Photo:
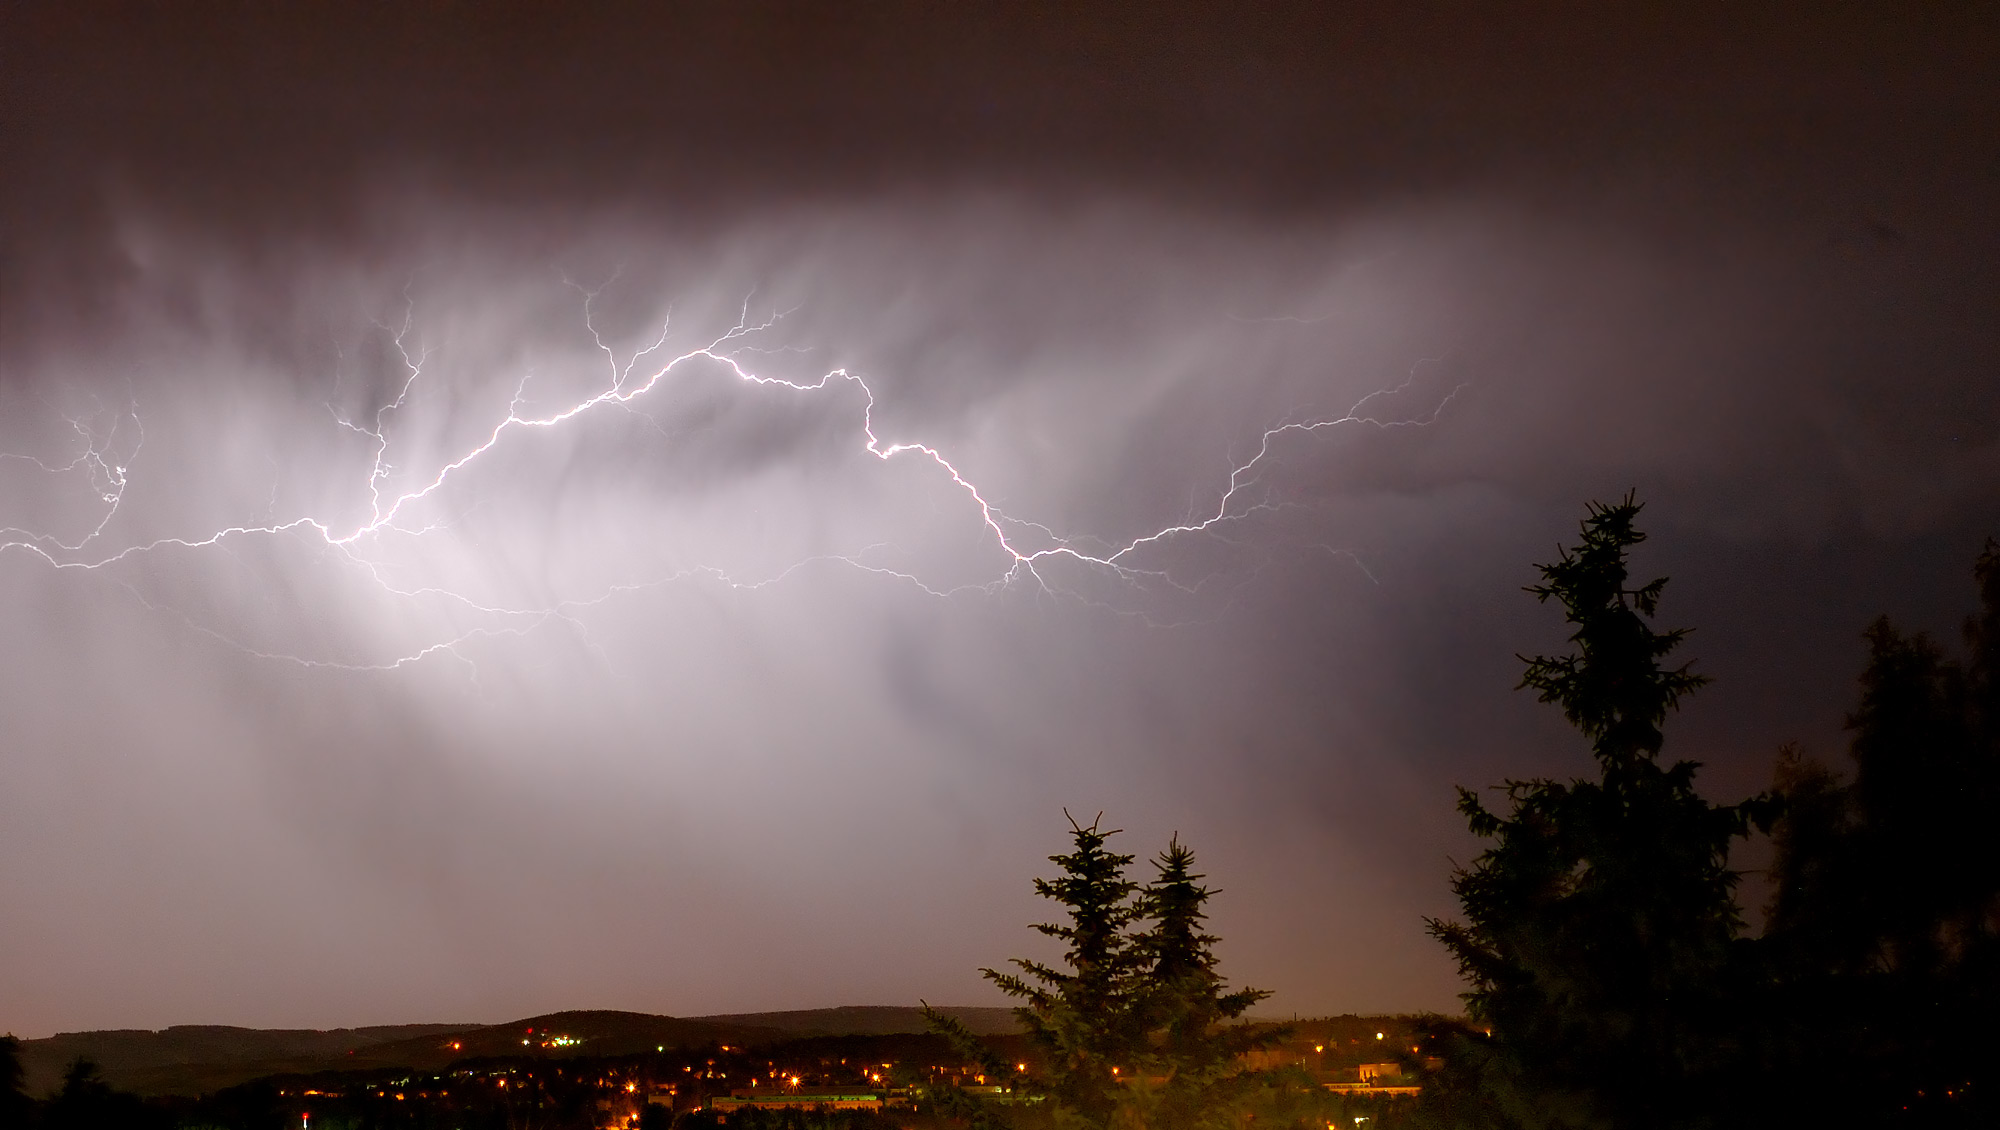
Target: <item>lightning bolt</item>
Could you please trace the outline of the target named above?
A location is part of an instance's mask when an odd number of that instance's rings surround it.
[[[446,600],[481,623],[370,663],[260,649],[169,605],[150,599],[133,583],[124,586],[143,606],[256,658],[311,668],[385,672],[439,658],[455,659],[478,671],[462,649],[477,641],[522,637],[555,623],[584,634],[580,613],[624,596],[699,577],[743,591],[779,584],[810,565],[830,562],[880,576],[939,598],[1020,587],[1106,606],[1062,584],[1050,569],[1061,563],[1139,589],[1195,594],[1203,583],[1178,579],[1148,556],[1168,543],[1197,536],[1220,537],[1225,526],[1296,505],[1272,500],[1260,487],[1285,444],[1343,430],[1418,428],[1433,424],[1466,386],[1453,387],[1417,415],[1393,415],[1380,407],[1413,387],[1417,369],[1400,383],[1371,392],[1342,412],[1282,421],[1265,429],[1247,457],[1230,464],[1210,505],[1123,542],[1060,534],[1050,526],[1003,513],[938,445],[915,439],[887,439],[878,431],[876,390],[857,372],[835,367],[808,381],[761,374],[744,355],[780,352],[754,343],[784,315],[752,320],[747,297],[733,327],[695,348],[669,355],[672,316],[663,319],[658,334],[623,359],[597,328],[593,307],[598,291],[576,287],[583,295],[583,322],[606,364],[602,389],[544,414],[528,411],[530,376],[519,378],[506,410],[477,441],[437,463],[428,476],[397,490],[391,425],[425,381],[431,350],[412,346],[415,303],[409,300],[400,326],[377,325],[391,340],[403,370],[400,384],[362,420],[327,407],[335,426],[365,438],[371,454],[363,481],[368,516],[344,526],[311,514],[106,547],[107,531],[121,511],[145,439],[136,403],[116,414],[106,409],[64,418],[76,440],[72,454],[54,459],[0,452],[0,461],[21,462],[49,478],[81,477],[101,510],[93,524],[73,540],[18,527],[0,527],[0,555],[28,555],[59,571],[97,572],[172,551],[229,551],[230,545],[258,538],[306,537],[394,600]],[[747,580],[713,567],[684,568],[642,583],[605,586],[595,593],[533,607],[491,603],[444,586],[397,584],[380,551],[391,538],[422,538],[447,527],[445,522],[408,524],[408,515],[521,435],[566,428],[588,415],[623,410],[660,395],[679,373],[707,365],[743,385],[825,398],[849,389],[860,405],[854,435],[860,449],[880,462],[915,461],[948,483],[997,555],[997,570],[983,582],[949,585],[866,560],[866,553],[809,556],[768,577]],[[1348,560],[1374,580],[1353,552],[1324,544],[1315,548]]]

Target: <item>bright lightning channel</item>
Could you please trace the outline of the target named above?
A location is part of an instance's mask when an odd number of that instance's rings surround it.
[[[0,527],[0,553],[31,554],[57,570],[97,571],[162,551],[211,549],[237,539],[309,533],[364,572],[381,591],[396,598],[442,598],[495,621],[379,662],[355,663],[257,650],[125,586],[146,608],[179,618],[188,628],[262,659],[351,671],[390,671],[443,655],[472,664],[458,649],[477,640],[524,636],[554,620],[582,629],[577,613],[620,596],[700,576],[743,590],[775,584],[816,562],[835,562],[910,585],[931,596],[948,597],[969,590],[992,592],[1026,582],[1049,594],[1076,596],[1053,583],[1044,568],[1061,560],[1126,581],[1163,584],[1189,594],[1195,588],[1137,562],[1145,550],[1283,506],[1252,498],[1252,489],[1284,439],[1347,428],[1395,429],[1433,424],[1465,386],[1454,387],[1421,415],[1402,418],[1378,414],[1374,406],[1409,389],[1415,377],[1365,395],[1343,413],[1279,423],[1263,431],[1252,455],[1231,467],[1212,508],[1095,553],[1078,546],[1089,539],[1061,536],[1044,524],[1007,516],[936,445],[916,440],[885,441],[876,431],[877,394],[860,374],[838,367],[806,382],[753,372],[737,354],[778,319],[752,323],[745,309],[732,329],[698,347],[662,360],[671,326],[622,362],[594,325],[590,307],[596,293],[585,291],[584,322],[608,364],[609,386],[548,415],[524,414],[528,377],[518,382],[506,412],[477,443],[441,464],[428,480],[399,494],[384,493],[393,476],[389,423],[422,382],[430,350],[409,348],[412,313],[392,333],[405,373],[396,395],[379,405],[365,424],[332,412],[338,426],[368,438],[373,450],[366,480],[370,516],[348,529],[308,515],[277,522],[226,526],[195,536],[164,537],[103,552],[97,546],[119,512],[145,437],[135,408],[118,415],[107,430],[82,417],[65,418],[81,448],[66,462],[0,452],[0,461],[23,461],[52,476],[83,473],[104,511],[88,531],[74,542],[16,527]],[[645,583],[610,585],[596,595],[533,609],[490,605],[445,587],[400,588],[367,551],[388,534],[423,535],[440,527],[398,525],[398,518],[497,450],[515,433],[559,428],[600,409],[631,406],[692,364],[715,365],[742,384],[785,389],[805,396],[851,385],[861,400],[858,436],[861,448],[881,462],[915,458],[942,474],[980,518],[986,540],[1003,555],[1004,569],[983,584],[939,587],[912,573],[865,562],[859,556],[825,555],[799,560],[771,577],[745,582],[711,566],[686,569]],[[1046,545],[1023,549],[1009,529],[1034,531]],[[1361,563],[1350,551],[1319,546],[1335,555]],[[122,438],[127,419],[134,433],[128,444]]]

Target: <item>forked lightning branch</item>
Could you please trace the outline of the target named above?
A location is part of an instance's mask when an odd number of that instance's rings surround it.
[[[1263,483],[1290,443],[1310,442],[1351,429],[1419,428],[1434,423],[1463,386],[1434,397],[1417,415],[1386,411],[1416,378],[1368,393],[1342,412],[1277,423],[1263,430],[1251,451],[1210,487],[1211,505],[1119,543],[1069,533],[1003,512],[939,445],[919,437],[886,435],[878,428],[878,394],[861,373],[835,367],[808,381],[770,375],[744,359],[777,320],[754,321],[745,313],[725,332],[681,353],[668,350],[671,325],[622,359],[594,325],[587,293],[581,319],[606,362],[600,389],[545,412],[529,411],[529,377],[517,377],[507,406],[476,437],[398,490],[397,419],[424,390],[431,351],[410,347],[414,318],[391,332],[400,373],[395,392],[361,420],[328,407],[332,426],[364,436],[372,456],[351,490],[366,500],[366,518],[345,523],[306,513],[117,543],[113,537],[135,478],[145,473],[145,424],[140,405],[66,418],[67,451],[0,453],[0,461],[28,471],[51,492],[87,491],[92,513],[83,533],[70,537],[17,525],[0,526],[0,556],[24,555],[65,574],[143,570],[164,556],[226,553],[249,539],[306,537],[357,570],[384,602],[443,600],[479,621],[400,652],[359,662],[255,647],[185,610],[162,605],[126,584],[133,597],[199,632],[259,657],[309,667],[388,671],[439,655],[464,657],[457,650],[475,640],[524,635],[553,620],[571,623],[587,608],[675,581],[698,577],[743,590],[781,583],[808,564],[829,563],[876,575],[935,597],[990,595],[1027,585],[1039,593],[1099,604],[1061,576],[1059,566],[1148,595],[1193,595],[1203,582],[1174,576],[1163,561],[1170,542],[1220,534],[1224,526],[1285,507]],[[595,415],[672,397],[681,380],[704,368],[745,388],[759,387],[813,399],[815,410],[849,418],[855,447],[878,463],[917,463],[974,517],[994,562],[990,577],[956,584],[853,554],[817,554],[755,577],[713,565],[696,565],[637,584],[610,584],[531,606],[497,603],[448,585],[399,583],[385,565],[384,540],[433,537],[449,530],[449,519],[416,518],[420,505],[536,433],[578,427]]]

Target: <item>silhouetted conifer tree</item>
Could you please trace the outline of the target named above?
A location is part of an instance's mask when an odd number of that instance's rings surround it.
[[[1034,879],[1035,892],[1065,908],[1065,920],[1034,925],[1035,930],[1064,943],[1063,969],[1032,959],[1012,959],[1019,973],[983,968],[981,973],[1008,995],[1024,1002],[1015,1012],[1042,1059],[1044,1078],[1036,1083],[1050,1101],[1058,1123],[1107,1128],[1121,1096],[1119,1074],[1131,1068],[1140,1049],[1144,1018],[1137,1001],[1141,958],[1129,929],[1139,912],[1132,898],[1138,886],[1125,876],[1134,856],[1110,851],[1106,842],[1117,830],[1099,831],[1101,817],[1086,827],[1071,819],[1073,852],[1049,857],[1061,870],[1055,879]]]
[[[1615,505],[1592,504],[1578,545],[1541,569],[1543,583],[1527,590],[1564,607],[1575,652],[1529,659],[1522,684],[1555,705],[1589,741],[1600,771],[1596,780],[1507,782],[1505,812],[1490,812],[1474,791],[1459,789],[1459,807],[1473,831],[1493,844],[1453,880],[1464,920],[1429,922],[1430,931],[1450,949],[1470,987],[1464,996],[1471,1024],[1437,1032],[1436,1049],[1445,1060],[1423,1099],[1435,1124],[1511,1128],[1650,1128],[1710,1126],[1724,1121],[1745,1042],[1734,1026],[1744,968],[1736,938],[1741,922],[1727,859],[1731,843],[1766,813],[1762,801],[1718,807],[1694,792],[1695,762],[1660,763],[1663,720],[1705,677],[1666,663],[1687,630],[1657,631],[1651,625],[1666,579],[1630,588],[1626,556],[1645,536],[1634,526],[1641,507],[1630,495]]]
[[[1212,948],[1219,939],[1205,932],[1205,903],[1213,892],[1199,883],[1205,877],[1193,871],[1194,854],[1175,837],[1154,860],[1157,876],[1140,894],[1140,917],[1153,923],[1135,942],[1147,985],[1140,1002],[1145,1032],[1145,1047],[1134,1068],[1138,1076],[1130,1086],[1144,1103],[1141,1122],[1161,1130],[1178,1130],[1231,1125],[1259,1080],[1241,1061],[1245,1053],[1280,1041],[1284,1030],[1237,1023],[1247,1010],[1270,995],[1267,991],[1247,988],[1228,991]]]
[[[1024,1077],[1002,1062],[961,1024],[927,1009],[929,1022],[996,1081],[1008,1081],[1047,1100],[1035,1115],[1059,1127],[1184,1130],[1231,1125],[1263,1080],[1244,1068],[1241,1053],[1282,1038],[1283,1032],[1233,1022],[1268,993],[1252,989],[1228,991],[1217,969],[1213,936],[1205,933],[1205,903],[1211,893],[1194,870],[1194,855],[1177,837],[1156,858],[1157,878],[1142,889],[1125,875],[1134,857],[1109,850],[1100,819],[1088,827],[1071,820],[1073,852],[1049,857],[1061,870],[1056,879],[1035,879],[1036,892],[1065,908],[1065,920],[1033,927],[1065,944],[1061,967],[1030,959],[1013,959],[1018,972],[982,969],[983,975],[1023,1004],[1014,1010],[1036,1052],[1037,1072]],[[946,1092],[932,1096],[944,1110],[980,1126],[1000,1122],[996,1109]]]
[[[1176,838],[1153,860],[1158,875],[1142,892],[1139,915],[1153,924],[1137,941],[1138,955],[1151,990],[1145,1026],[1154,1034],[1148,1045],[1163,1067],[1202,1073],[1236,1058],[1249,1047],[1244,1033],[1226,1025],[1269,996],[1269,991],[1246,988],[1228,992],[1212,947],[1220,940],[1205,932],[1205,904],[1214,892],[1199,883],[1205,876],[1193,871],[1194,853]],[[1256,1043],[1272,1042],[1261,1035]]]
[[[149,1109],[136,1095],[116,1090],[102,1078],[97,1063],[79,1056],[66,1070],[62,1087],[42,1108],[39,1124],[45,1130],[147,1130],[152,1127],[171,1125],[172,1119],[163,1112]]]
[[[34,1103],[24,1090],[24,1072],[19,1056],[19,1041],[12,1034],[0,1037],[0,1130],[23,1130],[30,1124],[34,1111]]]
[[[1781,759],[1776,783],[1787,809],[1775,829],[1774,888],[1766,937],[1775,981],[1771,1065],[1808,1112],[1826,1125],[1990,1126],[2000,1112],[2000,1039],[1994,1035],[1995,1009],[2000,1007],[2000,853],[1991,830],[2000,805],[2000,548],[1990,541],[1974,569],[1982,605],[1964,626],[1969,658],[1956,662],[1924,634],[1904,635],[1883,618],[1869,627],[1859,706],[1847,719],[1854,773],[1844,786],[1828,769],[1794,754]]]

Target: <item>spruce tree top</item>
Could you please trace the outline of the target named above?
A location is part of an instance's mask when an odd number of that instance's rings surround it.
[[[1560,704],[1568,720],[1592,741],[1594,753],[1608,772],[1656,758],[1662,747],[1661,723],[1682,697],[1709,681],[1690,672],[1691,662],[1666,670],[1660,664],[1684,639],[1689,629],[1655,632],[1649,623],[1667,580],[1660,577],[1638,588],[1627,588],[1626,550],[1646,539],[1634,525],[1642,506],[1630,492],[1617,504],[1591,503],[1578,547],[1560,549],[1558,561],[1538,566],[1545,582],[1526,588],[1540,600],[1559,599],[1576,631],[1570,638],[1578,650],[1571,655],[1520,657],[1528,664],[1521,686],[1537,690],[1540,701]]]

